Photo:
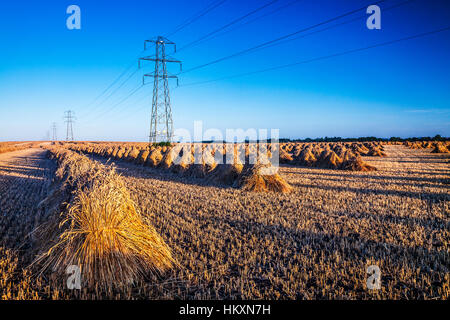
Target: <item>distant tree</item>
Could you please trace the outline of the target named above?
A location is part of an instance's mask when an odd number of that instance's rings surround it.
[[[157,146],[162,146],[160,147],[165,146],[171,146],[171,142],[161,142],[157,143],[153,143],[152,145],[156,147]]]

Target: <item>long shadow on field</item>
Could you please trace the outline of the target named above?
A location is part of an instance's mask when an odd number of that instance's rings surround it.
[[[450,186],[444,185],[450,183],[450,179],[449,178],[447,182],[443,178],[442,184],[436,184],[414,183],[408,183],[401,181],[395,182],[397,181],[387,181],[385,180],[381,182],[385,185],[391,185],[402,186],[419,187],[443,189],[448,189],[450,192]],[[315,179],[313,180],[320,181],[320,180],[327,181],[333,181],[343,183],[353,183],[361,181],[361,180],[356,179],[358,178],[353,176],[348,176],[344,179],[334,178],[330,178],[318,176],[313,178]],[[377,183],[377,181],[365,181],[363,182],[372,183]],[[355,179],[350,179],[352,178],[357,178]]]
[[[37,207],[39,203],[46,197],[48,191],[48,187],[57,165],[51,160],[47,159],[43,153],[41,156],[25,157],[17,157],[15,164],[1,166],[1,170],[10,170],[0,172],[0,183],[7,183],[7,189],[0,195],[0,245],[6,248],[17,250],[21,259],[25,258],[29,261],[29,250],[31,243],[30,234],[38,221],[38,216],[40,211]]]
[[[190,281],[185,277],[177,278],[176,285],[168,282],[160,284],[164,291],[181,292],[193,298],[197,293],[204,294],[209,290],[217,295],[215,299],[250,298],[241,296],[238,289],[230,295],[229,290],[223,291],[220,286],[231,286],[243,279],[257,292],[262,292],[265,298],[289,298],[295,292],[298,298],[326,298],[322,293],[323,286],[315,280],[322,279],[337,292],[341,289],[352,292],[362,297],[368,293],[360,284],[365,284],[367,261],[379,261],[382,274],[382,285],[401,292],[408,288],[408,295],[415,294],[414,290],[432,290],[427,286],[415,284],[414,280],[425,274],[429,276],[444,275],[448,270],[448,253],[443,249],[430,249],[419,246],[405,246],[369,239],[365,235],[354,232],[348,227],[339,227],[335,230],[327,230],[325,226],[309,225],[308,230],[292,227],[286,227],[276,223],[252,219],[245,216],[223,215],[212,215],[205,219],[201,217],[192,217],[202,222],[202,229],[210,231],[201,236],[202,245],[198,246],[196,230],[180,229],[180,233],[186,234],[184,243],[178,243],[188,254],[208,256],[208,264],[202,262],[191,266],[189,258],[181,258],[182,267],[194,274],[199,274],[195,281]],[[420,274],[405,283],[400,281],[401,271],[409,272],[404,268],[414,271],[420,269]],[[294,269],[302,275],[303,282],[299,285],[295,285],[291,276]],[[218,267],[226,271],[218,278],[210,271]],[[209,276],[203,278],[202,273]],[[190,233],[196,233],[190,238]],[[309,295],[303,295],[307,290]]]
[[[362,279],[366,277],[365,273],[366,263],[370,260],[378,260],[394,269],[396,265],[408,266],[412,271],[421,268],[421,273],[431,273],[426,271],[432,265],[436,267],[432,272],[444,274],[448,272],[448,255],[445,249],[439,250],[425,248],[421,246],[403,246],[365,238],[363,235],[346,230],[344,234],[333,234],[331,230],[316,231],[288,228],[275,224],[271,225],[264,223],[228,217],[210,217],[210,222],[225,230],[233,230],[233,233],[223,233],[232,238],[225,238],[225,242],[231,244],[235,242],[235,235],[239,233],[249,239],[260,239],[258,243],[253,242],[256,247],[252,249],[249,244],[245,244],[250,250],[256,254],[267,256],[267,264],[257,266],[263,271],[258,273],[258,277],[265,278],[269,280],[275,277],[286,278],[286,274],[280,269],[273,266],[299,266],[299,272],[306,271],[312,272],[311,283],[307,282],[307,287],[311,288],[320,296],[320,289],[314,280],[314,275],[319,273],[331,282],[337,281],[332,268],[335,263],[335,256],[341,257],[351,272],[343,272],[348,281],[354,285],[358,282],[355,276],[359,275]],[[396,289],[401,290],[405,285],[395,278],[396,274],[391,268],[388,274],[384,274],[382,280],[384,285],[394,285]],[[239,277],[244,271],[245,260],[227,261],[231,266],[232,276]],[[261,248],[265,248],[267,242],[274,244],[265,252],[261,252]],[[330,274],[325,275],[320,272],[329,265]],[[412,290],[417,287],[411,281],[410,285]],[[224,251],[231,251],[231,247],[224,247]],[[344,290],[358,290],[355,286]],[[338,281],[335,286],[339,287],[342,282]],[[253,274],[246,274],[251,280]],[[341,229],[334,232],[340,232],[345,231]],[[240,251],[246,251],[243,247]],[[317,269],[314,265],[318,265]]]
[[[434,172],[426,171],[409,171],[406,173],[410,174],[415,175],[413,174],[420,175],[434,175],[438,176],[447,175],[449,178],[450,176],[450,169],[448,170],[442,169],[434,169],[433,168]]]
[[[405,163],[418,163],[418,161],[416,160],[397,160],[394,162]],[[443,161],[441,161],[434,159],[435,160],[427,159],[426,163],[446,163]]]
[[[366,188],[355,188],[344,186],[340,187],[332,186],[320,186],[311,184],[295,183],[291,183],[291,184],[299,187],[320,189],[324,190],[337,191],[339,192],[344,191],[348,191],[352,192],[369,194],[390,195],[404,197],[414,198],[424,200],[428,200],[434,202],[446,201],[450,201],[450,194],[429,192],[414,192],[408,191],[386,190]]]
[[[387,213],[379,214],[358,210],[350,212],[334,212],[330,214],[337,219],[342,218],[340,217],[355,219],[361,219],[372,220],[383,223],[385,221],[390,223],[401,224],[407,226],[420,226],[427,229],[441,229],[446,230],[450,229],[450,220],[437,217],[431,215],[432,210],[437,208],[443,212],[446,210],[444,203],[433,204],[431,201],[427,201],[427,210],[430,215],[424,215],[420,217],[415,217],[403,216]],[[302,205],[302,212],[311,212],[324,211],[320,203],[310,202]],[[330,215],[327,211],[323,213]],[[368,223],[365,220],[363,224]]]
[[[430,232],[434,230],[446,230],[450,229],[450,221],[436,217],[431,217],[431,216],[423,218],[412,217],[408,217],[390,214],[388,213],[384,214],[380,214],[365,212],[341,212],[337,215],[354,219],[365,219],[374,220],[382,223],[385,222],[397,224],[401,224],[407,226],[420,226],[426,229],[429,229]],[[444,210],[444,208],[441,209]]]
[[[395,159],[405,159],[409,160],[426,159],[434,160],[439,159],[446,159],[450,158],[450,154],[446,153],[436,153],[432,154],[428,153],[424,153],[422,154],[418,154],[411,156],[405,156],[383,157],[379,159],[385,159],[393,161],[398,161]],[[370,159],[370,156],[366,157]],[[373,157],[376,158],[380,158],[378,157]]]
[[[378,175],[372,174],[374,175],[364,174],[354,174],[350,172],[347,174],[334,173],[322,172],[315,172],[310,174],[315,174],[319,176],[323,175],[324,176],[329,176],[345,178],[353,178],[358,179],[365,178],[363,179],[386,180],[406,180],[422,182],[437,183],[445,183],[449,179],[443,178],[436,178],[422,177],[400,176],[396,176]],[[287,170],[286,173],[297,174],[303,174],[299,172]],[[306,168],[305,166],[301,168]],[[313,169],[315,168],[310,168]]]
[[[326,230],[319,226],[320,231],[314,231],[291,228],[282,226],[278,224],[269,224],[252,220],[234,219],[230,216],[219,216],[221,217],[210,216],[208,219],[218,226],[225,224],[232,229],[238,230],[243,234],[252,234],[257,236],[257,238],[265,239],[269,236],[283,240],[288,240],[292,241],[290,245],[296,243],[295,247],[300,248],[302,243],[320,249],[324,249],[323,245],[328,246],[328,244],[336,245],[337,247],[341,247],[341,240],[345,240],[349,242],[358,242],[358,247],[368,245],[373,246],[380,250],[380,256],[370,254],[364,257],[371,258],[381,258],[385,257],[387,247],[412,254],[424,256],[431,255],[442,255],[443,259],[447,254],[445,247],[440,250],[434,249],[428,249],[422,246],[408,246],[408,247],[377,241],[370,239],[364,238],[364,235],[354,232],[349,229],[343,234],[333,234],[331,230]],[[308,240],[316,238],[324,242],[322,244]],[[336,232],[342,233],[343,230],[336,230]],[[282,248],[290,248],[283,246]],[[444,265],[447,269],[448,265]]]
[[[21,167],[19,168],[15,166],[4,166],[0,165],[0,175],[7,176],[7,177],[11,176],[17,177],[17,175],[19,175],[23,178],[26,176],[27,179],[39,179],[47,175],[44,169],[39,167]]]

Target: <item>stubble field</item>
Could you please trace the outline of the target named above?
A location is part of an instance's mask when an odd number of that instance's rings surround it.
[[[384,145],[385,157],[362,157],[367,164],[376,167],[376,171],[347,171],[282,164],[279,173],[293,188],[289,193],[246,191],[198,178],[118,160],[92,155],[82,155],[106,167],[114,165],[139,213],[152,226],[167,245],[175,262],[170,269],[158,272],[148,272],[131,286],[117,286],[110,292],[84,287],[77,293],[60,285],[64,280],[53,280],[49,272],[36,275],[36,266],[27,268],[39,250],[30,233],[47,220],[46,208],[39,205],[55,187],[55,173],[59,162],[48,158],[48,150],[37,148],[8,152],[0,155],[0,210],[1,276],[0,293],[4,299],[57,298],[75,298],[218,299],[448,299],[450,294],[449,257],[450,224],[449,195],[450,170],[448,153],[436,154],[427,149],[411,149],[401,145]],[[381,290],[367,289],[367,268],[371,265],[379,266],[381,273]]]

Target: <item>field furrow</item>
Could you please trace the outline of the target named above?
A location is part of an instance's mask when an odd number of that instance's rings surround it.
[[[47,195],[49,186],[55,170],[55,164],[50,160],[46,156],[47,151],[42,149],[26,149],[23,150],[0,154],[0,189],[1,193],[0,204],[0,242],[2,246],[14,249],[21,248],[28,243],[29,237],[27,236],[39,223],[39,216],[38,205]]]

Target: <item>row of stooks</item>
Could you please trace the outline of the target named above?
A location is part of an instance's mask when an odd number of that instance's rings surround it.
[[[20,143],[10,142],[6,142],[4,143],[0,143],[0,154],[8,152],[17,151],[25,149],[30,148],[36,145],[36,143]]]
[[[450,141],[421,141],[411,142],[407,141],[403,143],[406,147],[413,149],[434,149],[430,152],[435,153],[450,153]]]
[[[290,192],[292,188],[278,173],[276,167],[272,166],[270,146],[266,151],[258,155],[256,146],[247,147],[229,144],[219,148],[217,144],[179,144],[170,147],[162,146],[141,147],[137,146],[120,146],[81,144],[67,145],[71,150],[134,163],[173,172],[187,177],[204,178],[215,184],[222,184],[248,191],[265,192],[269,191],[282,192]],[[233,159],[226,159],[230,153],[235,154]],[[248,161],[254,156],[255,161]]]
[[[41,224],[35,230],[32,237],[35,259],[31,267],[36,272],[47,277],[53,286],[66,287],[67,267],[74,265],[79,267],[81,272],[82,287],[99,292],[104,295],[113,294],[115,288],[122,288],[145,279],[150,271],[159,274],[177,265],[170,249],[134,203],[122,177],[117,174],[113,166],[106,166],[81,154],[60,146],[46,147],[50,158],[55,159],[58,165],[54,180],[47,198],[38,205],[41,211]],[[256,174],[257,165],[251,170],[240,170],[239,180],[246,189],[259,190],[262,182],[269,190],[283,190],[292,188],[277,174],[265,175]]]
[[[375,156],[382,157],[387,155],[383,151],[383,146],[378,142],[371,142],[361,143],[355,142],[341,143],[337,142],[335,143],[291,143],[281,144],[280,149],[280,162],[295,165],[314,167],[329,169],[336,169],[356,171],[373,171],[377,169],[362,160],[361,156]]]
[[[170,147],[129,145],[107,144],[77,144],[70,147],[74,150],[109,158],[124,160],[151,167],[157,167],[197,177],[202,177],[230,185],[243,185],[238,178],[241,171],[246,167],[254,170],[255,166],[247,165],[250,154],[254,154],[256,146],[251,144],[198,144],[192,145],[190,153],[183,152],[183,147]],[[280,145],[279,156],[279,162],[295,165],[332,169],[338,169],[356,171],[372,171],[377,169],[363,161],[360,155],[375,156],[384,156],[382,145],[375,143],[366,144],[358,143],[285,143]],[[217,160],[230,154],[234,152],[235,160],[233,164],[222,164],[225,160],[216,164]],[[268,143],[266,160],[272,160],[272,145]],[[175,158],[181,159],[181,163],[173,163]]]
[[[79,266],[81,273],[82,287],[100,291],[106,293],[117,287],[126,286],[141,280],[150,272],[162,272],[173,267],[175,262],[167,245],[135,205],[123,180],[111,166],[105,166],[84,156],[60,147],[49,147],[49,156],[57,160],[58,166],[55,179],[48,197],[38,205],[44,213],[42,224],[35,230],[33,238],[36,258],[32,265],[35,271],[45,275],[57,286],[65,286],[67,267],[72,265]]]

